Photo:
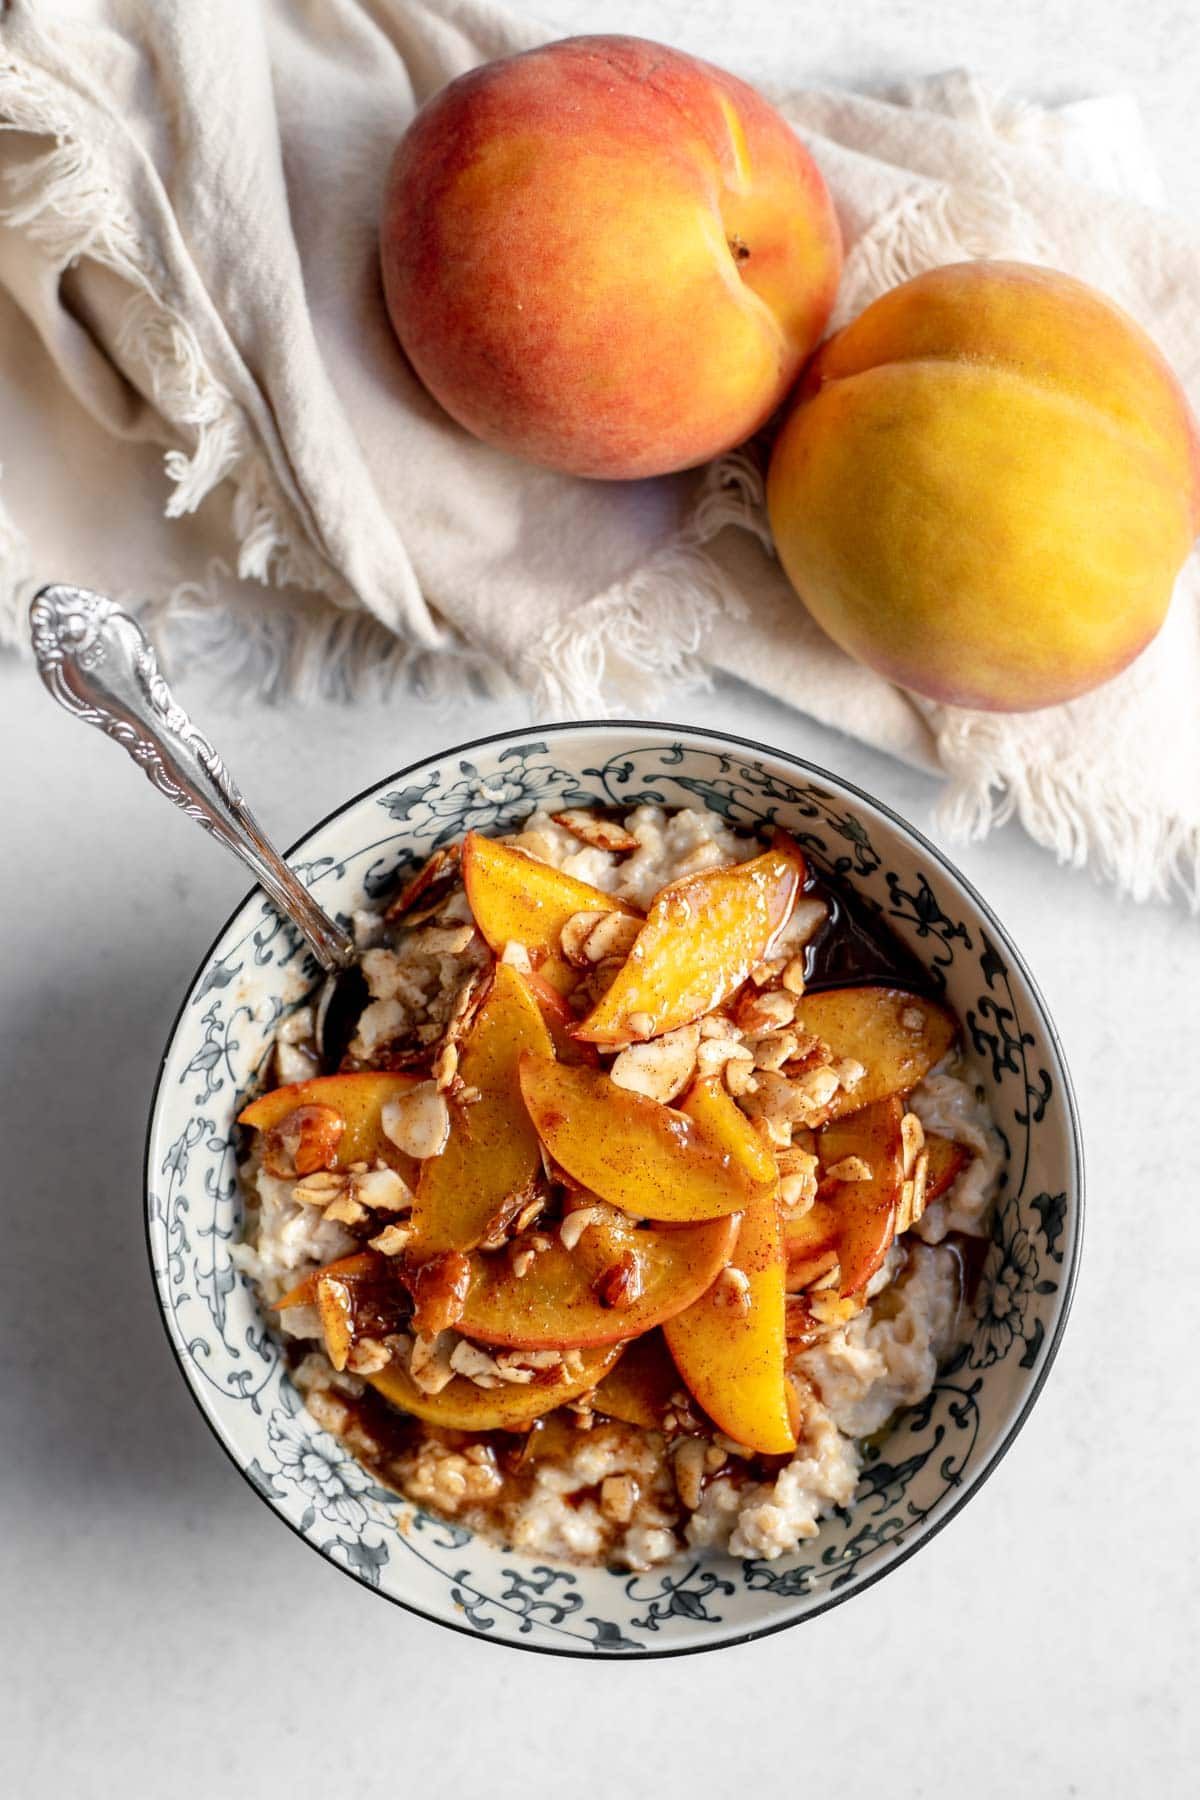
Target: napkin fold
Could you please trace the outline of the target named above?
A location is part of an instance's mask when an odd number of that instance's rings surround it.
[[[73,579],[135,598],[177,668],[191,658],[271,692],[352,691],[363,682],[519,686],[537,715],[651,709],[719,666],[866,741],[945,776],[940,819],[957,835],[980,835],[1014,813],[1036,840],[1141,898],[1179,893],[1200,907],[1200,573],[1192,557],[1159,640],[1128,672],[1086,698],[1033,715],[989,715],[933,705],[895,688],[839,653],[794,599],[771,552],[754,445],[694,474],[633,484],[587,483],[535,468],[477,443],[444,416],[408,370],[385,317],[377,268],[376,221],[391,149],[417,105],[476,62],[544,41],[551,32],[481,0],[188,0],[153,8],[134,0],[74,0],[70,8],[0,0],[0,635],[20,643],[28,594],[41,579]],[[1106,290],[1147,327],[1200,403],[1200,242],[1165,212],[1138,114],[1128,99],[1095,100],[1052,111],[1007,101],[961,73],[912,84],[882,99],[813,89],[769,94],[811,149],[833,192],[848,250],[835,327],[901,279],[962,257],[1009,256],[1060,267]]]

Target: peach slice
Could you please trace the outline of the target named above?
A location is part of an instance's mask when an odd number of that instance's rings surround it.
[[[251,1103],[240,1113],[238,1122],[265,1133],[282,1123],[289,1115],[304,1107],[327,1107],[340,1116],[346,1125],[329,1166],[341,1170],[360,1160],[372,1165],[380,1159],[398,1172],[410,1187],[416,1184],[421,1165],[403,1153],[384,1133],[381,1122],[384,1106],[411,1090],[421,1078],[415,1074],[367,1071],[319,1077],[275,1089]]]
[[[461,867],[468,900],[480,933],[498,956],[509,942],[524,945],[542,977],[560,993],[570,993],[580,978],[561,954],[561,933],[568,920],[578,913],[618,911],[640,917],[634,907],[520,850],[472,831],[463,840]]]
[[[438,1394],[423,1393],[399,1361],[368,1377],[371,1385],[394,1405],[434,1425],[465,1431],[502,1430],[519,1431],[536,1419],[597,1386],[622,1354],[620,1344],[582,1352],[582,1370],[573,1376],[562,1373],[557,1381],[541,1380],[486,1389],[458,1374]]]
[[[839,1090],[831,1103],[830,1118],[854,1112],[889,1096],[909,1092],[947,1052],[959,1033],[954,1015],[937,1002],[895,987],[846,987],[802,995],[794,1017],[797,1030],[814,1034],[828,1045],[835,1059],[850,1058],[865,1066],[864,1078],[850,1090]]]
[[[349,1255],[310,1272],[294,1287],[275,1303],[276,1309],[281,1311],[295,1306],[315,1304],[317,1299],[317,1284],[319,1277],[326,1276],[340,1280],[352,1289],[358,1286],[386,1280],[388,1276],[387,1260],[374,1251],[367,1250]]]
[[[594,1046],[577,1041],[572,1032],[578,1019],[566,999],[539,971],[522,972],[522,978],[540,1007],[551,1037],[555,1054],[560,1062],[598,1067],[599,1055]]]
[[[670,1410],[672,1398],[682,1387],[681,1377],[660,1330],[638,1337],[629,1345],[617,1365],[597,1387],[593,1402],[594,1410],[602,1415],[651,1430],[661,1430],[664,1413]]]
[[[448,1250],[468,1251],[478,1245],[502,1208],[529,1188],[542,1167],[538,1139],[522,1100],[517,1068],[523,1052],[552,1057],[552,1043],[543,1015],[521,975],[509,965],[497,963],[489,990],[463,1042],[459,1055],[458,1076],[479,1098],[454,1102],[450,1135],[442,1154],[423,1162],[412,1211],[413,1251],[422,1257]]]
[[[772,1152],[724,1086],[718,1075],[697,1079],[680,1108],[700,1129],[702,1134],[723,1151],[729,1153],[752,1180],[761,1185],[773,1184],[777,1178],[777,1165]]]
[[[660,1035],[699,1018],[727,1000],[768,952],[771,942],[791,914],[805,874],[805,861],[797,845],[781,831],[769,851],[742,864],[690,876],[664,887],[654,900],[645,923],[613,984],[576,1031],[578,1038],[602,1045],[619,1045]]]
[[[834,1253],[841,1269],[838,1289],[843,1297],[859,1292],[881,1265],[894,1237],[903,1180],[902,1101],[893,1095],[842,1119],[831,1121],[818,1134],[818,1151],[824,1171],[832,1171],[854,1158],[870,1172],[866,1180],[843,1179],[827,1174],[822,1178],[814,1204],[802,1217],[784,1224],[784,1238],[789,1270],[788,1286],[795,1292],[832,1268]]]
[[[925,1147],[928,1157],[925,1191],[925,1202],[927,1206],[946,1192],[973,1155],[969,1148],[953,1140],[935,1133],[928,1133],[925,1139]]]
[[[560,1065],[544,1056],[525,1055],[520,1062],[521,1091],[537,1134],[560,1166],[584,1188],[628,1213],[655,1220],[684,1223],[719,1218],[741,1210],[762,1186],[730,1150],[714,1140],[687,1114],[618,1086],[602,1071]]]
[[[760,1192],[747,1207],[737,1244],[737,1267],[748,1280],[748,1290],[740,1292],[728,1272],[695,1303],[662,1326],[668,1346],[689,1391],[724,1433],[755,1450],[771,1454],[788,1453],[797,1447],[786,1371],[785,1261],[774,1189]]]
[[[532,1348],[576,1348],[617,1342],[636,1337],[689,1305],[707,1289],[733,1253],[740,1221],[738,1215],[663,1231],[637,1229],[631,1221],[605,1207],[569,1252],[556,1234],[548,1249],[536,1254],[523,1277],[517,1278],[507,1251],[473,1256],[470,1285],[457,1329],[485,1343]],[[605,1276],[630,1256],[637,1270],[636,1295],[625,1305],[604,1304]]]

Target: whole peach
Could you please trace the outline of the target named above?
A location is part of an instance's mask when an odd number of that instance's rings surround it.
[[[389,176],[381,228],[383,283],[393,325],[418,376],[452,416],[481,439],[564,471],[607,478],[643,477],[695,465],[747,438],[775,410],[822,334],[842,267],[840,236],[829,195],[810,156],[781,117],[744,83],[687,55],[631,37],[581,37],[486,65],[453,82],[422,109],[400,141]]]
[[[1021,264],[973,262],[938,268],[887,293],[821,348],[774,446],[768,481],[769,516],[783,568],[814,618],[841,648],[897,683],[945,703],[996,710],[1031,710],[1071,698],[1113,677],[1139,654],[1164,622],[1174,581],[1200,525],[1200,443],[1182,391],[1163,358],[1140,328],[1104,296],[1064,274]]]

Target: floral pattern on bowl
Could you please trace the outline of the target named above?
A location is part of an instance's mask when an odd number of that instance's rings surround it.
[[[707,1649],[791,1625],[854,1593],[912,1552],[965,1501],[1010,1443],[1043,1383],[1065,1324],[1080,1247],[1084,1187],[1078,1125],[1067,1072],[1043,1003],[997,920],[940,853],[884,807],[826,772],[770,749],[691,728],[616,722],[513,732],[429,759],[360,796],[311,832],[289,859],[329,911],[342,915],[388,892],[401,874],[468,829],[505,831],[538,806],[706,806],[740,827],[785,824],[817,864],[851,882],[927,967],[962,1020],[1009,1155],[982,1278],[975,1331],[923,1403],[902,1413],[869,1454],[852,1508],[835,1513],[797,1554],[772,1562],[688,1554],[648,1574],[553,1566],[507,1551],[384,1490],[305,1411],[251,1290],[229,1256],[241,1222],[232,1123],[263,1069],[278,1021],[308,995],[319,973],[296,931],[256,892],[240,907],[203,962],[169,1041],[152,1110],[147,1153],[147,1234],[153,1273],[170,1341],[194,1396],[221,1444],[280,1517],[324,1555],[388,1599],[476,1636],[575,1655],[635,1656]]]

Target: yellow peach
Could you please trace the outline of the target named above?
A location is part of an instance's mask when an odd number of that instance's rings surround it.
[[[1163,623],[1174,581],[1200,524],[1200,443],[1182,391],[1161,355],[1137,325],[1102,295],[1063,274],[1018,264],[975,262],[938,268],[887,293],[826,344],[814,360],[772,452],[767,506],[782,565],[813,617],[843,650],[900,684],[946,704],[1025,711],[1072,698],[1113,677],[1139,654]]]

